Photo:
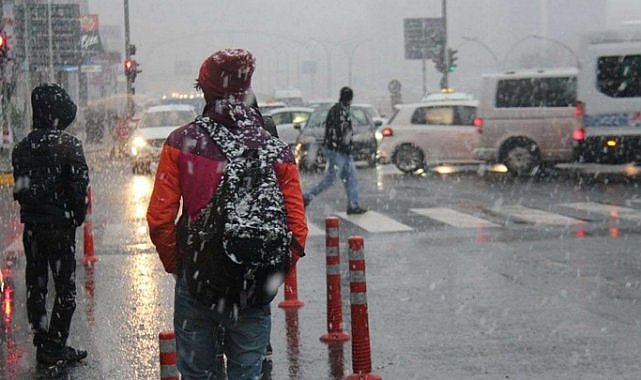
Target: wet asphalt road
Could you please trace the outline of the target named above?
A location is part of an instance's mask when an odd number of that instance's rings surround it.
[[[401,176],[387,166],[379,169],[359,169],[362,205],[374,211],[372,221],[340,217],[343,314],[347,333],[351,330],[346,242],[349,235],[363,235],[365,242],[372,371],[386,379],[639,379],[641,295],[641,194],[637,182],[615,177],[576,176],[556,173],[541,180],[510,181],[468,173],[450,176]],[[92,158],[93,230],[97,262],[93,268],[83,267],[83,228],[78,229],[78,301],[70,343],[88,349],[90,356],[85,362],[70,369],[67,379],[159,379],[158,332],[172,328],[173,279],[164,272],[146,236],[144,216],[151,178],[131,175],[127,165],[110,163],[99,155]],[[308,216],[312,231],[307,247],[308,256],[298,263],[298,296],[306,305],[294,312],[273,306],[273,379],[341,379],[352,373],[352,342],[330,348],[318,339],[327,332],[326,322],[325,241],[322,232],[325,217],[344,211],[344,190],[337,185],[308,206]],[[35,359],[24,311],[23,257],[18,243],[10,244],[18,230],[15,209],[7,199],[11,193],[2,188],[3,226],[3,276],[6,292],[3,298],[0,361],[0,378],[33,379]],[[480,218],[494,226],[462,228],[420,215],[411,210],[439,207]],[[504,214],[514,204],[572,218],[570,222],[556,225],[550,217],[535,223]],[[607,204],[622,207],[607,215],[559,206],[578,203]],[[411,230],[382,231],[374,227],[393,225],[390,219]],[[320,179],[320,174],[303,174],[305,187]]]

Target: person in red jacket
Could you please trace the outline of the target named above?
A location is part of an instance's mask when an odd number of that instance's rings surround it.
[[[162,149],[147,215],[150,236],[166,272],[173,274],[176,278],[174,316],[174,328],[176,336],[177,367],[183,379],[216,377],[217,330],[220,325],[225,329],[223,344],[227,358],[227,377],[231,379],[260,377],[262,360],[270,336],[271,320],[269,305],[249,307],[235,313],[224,310],[211,310],[192,297],[180,267],[181,255],[177,248],[175,221],[182,202],[182,211],[191,221],[195,220],[214,194],[220,181],[226,162],[224,154],[206,131],[193,122],[173,131],[167,139]],[[196,86],[203,90],[206,103],[202,114],[227,127],[247,147],[255,149],[271,137],[263,127],[263,119],[257,109],[245,104],[244,99],[250,87],[255,61],[251,53],[242,49],[223,49],[206,58],[200,68]],[[300,179],[292,151],[286,148],[273,165],[285,203],[288,225],[294,239],[304,246],[307,230]],[[292,250],[292,268],[298,259],[296,252]]]

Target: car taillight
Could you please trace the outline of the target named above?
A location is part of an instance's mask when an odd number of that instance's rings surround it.
[[[476,128],[476,132],[480,134],[482,133],[483,121],[483,119],[479,117],[475,117],[473,121],[473,123]]]
[[[581,101],[577,101],[575,104],[575,117],[580,118],[584,117],[585,115],[585,103]]]
[[[581,127],[582,128],[578,128],[574,129],[573,134],[572,136],[574,141],[584,141],[585,139],[585,129]]]
[[[393,131],[390,127],[386,127],[381,130],[382,137],[389,137],[393,136]]]

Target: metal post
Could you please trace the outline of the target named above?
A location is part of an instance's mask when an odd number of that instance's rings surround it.
[[[126,60],[130,59],[130,37],[129,14],[129,0],[124,0],[124,18],[125,40],[125,58]],[[133,100],[132,96],[133,92],[133,88],[132,83],[129,77],[127,75],[126,82],[127,104],[126,112],[128,117],[133,116],[134,110]]]
[[[48,0],[48,12],[47,16],[48,20],[48,39],[49,61],[48,71],[49,79],[50,84],[55,82],[53,64],[53,39],[52,16],[52,4],[51,0]]]
[[[422,64],[422,81],[423,89],[422,96],[425,96],[427,93],[427,85],[426,80],[427,82],[426,65],[426,60],[424,56],[423,55]]]
[[[442,0],[442,14],[444,30],[444,40],[442,48],[442,54],[444,65],[444,69],[441,86],[443,88],[449,87],[448,78],[449,60],[447,48],[448,43],[447,32],[447,17],[446,4],[446,0]]]
[[[24,32],[24,40],[25,58],[24,62],[25,72],[25,88],[23,122],[24,130],[24,135],[26,135],[30,127],[30,104],[31,82],[31,69],[30,56],[31,52],[30,43],[31,35],[30,37],[31,25],[31,14],[28,1],[24,0],[25,27]]]

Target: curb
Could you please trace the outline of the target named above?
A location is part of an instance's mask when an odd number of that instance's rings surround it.
[[[11,185],[13,185],[14,182],[13,175],[12,173],[0,173],[0,186]]]

